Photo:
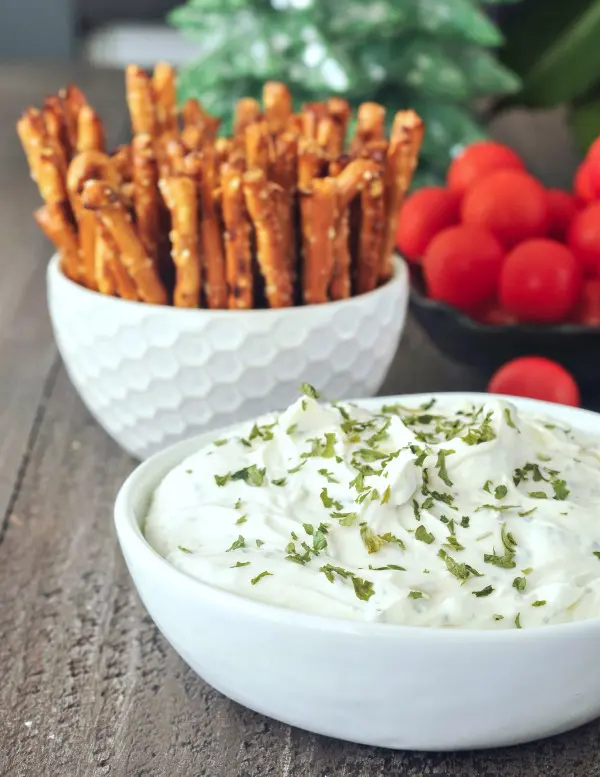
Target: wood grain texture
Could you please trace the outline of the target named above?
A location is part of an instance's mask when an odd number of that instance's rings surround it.
[[[91,83],[90,97],[119,124],[114,105],[121,107],[120,78],[113,73],[0,68],[0,227],[3,241],[0,260],[0,508],[6,518],[0,553],[0,777],[418,777],[600,777],[600,725],[596,723],[571,734],[529,746],[477,754],[433,755],[400,753],[352,745],[301,732],[248,711],[221,696],[191,672],[158,633],[136,596],[119,553],[112,523],[112,505],[117,488],[135,465],[98,427],[81,404],[57,360],[44,307],[44,266],[48,251],[28,217],[36,199],[13,139],[11,114],[70,77]],[[439,357],[411,321],[383,393],[481,388],[480,379]]]

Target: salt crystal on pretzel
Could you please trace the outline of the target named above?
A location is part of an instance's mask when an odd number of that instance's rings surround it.
[[[168,300],[166,291],[153,264],[135,230],[130,217],[114,189],[104,182],[96,180],[88,180],[84,186],[82,200],[84,208],[95,212],[110,234],[118,248],[123,265],[134,282],[141,301],[157,304],[166,304]]]
[[[278,187],[274,183],[269,183],[264,172],[259,169],[247,170],[243,177],[243,184],[246,206],[255,228],[259,268],[265,279],[265,290],[269,306],[273,308],[289,307],[292,303],[292,285],[278,213],[275,191]]]
[[[159,184],[161,193],[171,215],[171,254],[176,270],[176,279],[174,293],[174,305],[178,307],[195,308],[200,307],[201,283],[201,269],[198,242],[198,205],[196,184],[191,178],[183,176],[173,176],[160,180]]]
[[[335,178],[314,179],[311,193],[302,195],[306,205],[303,209],[304,222],[303,227],[305,250],[302,269],[302,284],[303,300],[305,304],[320,304],[328,301],[328,291],[334,267],[335,220],[337,211]]]
[[[178,132],[178,126],[177,117],[175,75],[174,70],[167,62],[160,62],[155,65],[152,78],[152,85],[154,96],[158,129],[159,134],[166,132]]]
[[[166,160],[169,171],[169,175],[181,175],[185,174],[184,160],[187,152],[187,150],[182,141],[178,138],[169,138],[164,145]],[[161,177],[166,177],[161,174]]]
[[[89,105],[85,105],[81,109],[78,116],[77,133],[77,144],[76,149],[78,153],[91,150],[104,151],[105,144],[104,129],[100,117]]]
[[[148,255],[156,266],[158,261],[158,241],[160,221],[160,200],[158,186],[158,171],[153,139],[147,133],[134,136],[132,143],[133,201],[137,230],[141,241]]]
[[[53,203],[44,205],[34,213],[35,220],[48,239],[53,243],[59,252],[61,269],[66,276],[77,283],[82,283],[84,280],[79,257],[79,245],[76,231],[70,222],[66,214],[62,203]]]
[[[129,110],[133,134],[149,134],[155,138],[158,133],[158,127],[154,94],[151,81],[147,73],[140,67],[133,65],[128,65],[126,69],[126,99]]]
[[[384,281],[391,277],[393,270],[393,254],[397,221],[404,198],[410,186],[413,174],[417,164],[424,133],[424,125],[422,120],[413,110],[398,112],[394,118],[388,151],[384,183],[385,189],[385,206],[386,218],[380,268],[380,280]]]
[[[239,137],[243,137],[248,126],[260,120],[261,116],[261,110],[259,102],[252,98],[242,98],[236,104],[233,127],[234,136]]]
[[[222,170],[222,210],[225,229],[224,233],[227,283],[229,291],[228,298],[228,308],[233,309],[249,309],[253,307],[253,283],[251,241],[251,226],[246,209],[241,172],[234,167],[226,164]]]
[[[216,166],[216,154],[214,148],[209,146],[202,153],[192,152],[185,157],[185,171],[195,182],[198,189],[201,215],[200,224],[200,242],[205,269],[206,289],[207,306],[212,309],[222,309],[227,307],[227,293],[224,252],[221,227],[213,196],[216,188],[217,173]]]
[[[27,159],[32,179],[37,183],[39,176],[39,163],[41,151],[48,141],[45,121],[40,111],[34,108],[27,108],[17,122],[17,132]]]
[[[288,120],[292,112],[292,97],[288,88],[284,83],[273,81],[269,81],[264,84],[262,95],[265,117],[269,131],[274,134],[284,131]]]
[[[247,126],[245,133],[245,138],[246,156],[248,169],[254,168],[259,169],[267,176],[273,155],[273,151],[272,140],[270,136],[268,126],[265,121],[259,121]]]
[[[377,287],[380,275],[380,263],[385,237],[385,210],[383,177],[381,172],[377,171],[363,189],[361,193],[361,217],[356,277],[356,292],[360,294],[371,291]]]

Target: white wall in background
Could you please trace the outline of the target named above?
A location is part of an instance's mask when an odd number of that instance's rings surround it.
[[[81,58],[96,65],[123,67],[130,63],[135,63],[145,68],[150,68],[158,61],[165,60],[176,66],[186,63],[195,58],[200,50],[198,44],[186,40],[179,31],[160,24],[122,23],[98,28],[89,34],[82,44]]]

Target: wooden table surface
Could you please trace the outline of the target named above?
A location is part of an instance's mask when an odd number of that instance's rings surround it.
[[[524,747],[479,753],[433,755],[386,751],[339,742],[300,731],[248,711],[221,696],[192,673],[158,633],[135,594],[119,552],[113,530],[111,508],[117,488],[135,465],[103,432],[86,411],[66,377],[54,345],[45,307],[44,272],[50,250],[29,216],[38,201],[14,133],[14,121],[21,110],[69,80],[77,80],[106,118],[113,140],[125,131],[122,74],[82,67],[1,66],[0,73],[0,516],[0,774],[4,777],[78,777],[82,775],[121,777],[304,777],[454,776],[593,777],[600,775],[599,722],[567,735]],[[384,390],[395,392],[481,388],[479,379],[438,356],[417,328],[410,322]]]

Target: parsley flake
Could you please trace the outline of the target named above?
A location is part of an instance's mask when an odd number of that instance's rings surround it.
[[[235,568],[244,567],[248,565],[250,565],[251,562],[247,561],[244,562],[238,561],[229,568]]]
[[[525,577],[515,577],[511,586],[520,592],[522,592],[526,589],[527,582]]]
[[[255,577],[250,581],[252,585],[256,585],[260,580],[267,576],[273,576],[273,573],[270,572],[265,570]]]
[[[226,552],[228,552],[246,547],[245,540],[245,538],[241,535],[239,535],[237,539],[232,544],[230,548],[228,548]]]
[[[537,600],[533,602],[532,601],[532,606],[537,608],[538,607],[544,606],[548,603],[547,602],[546,600]]]
[[[413,599],[419,599],[424,598],[424,594],[420,591],[416,590],[409,591],[408,598]]]
[[[178,545],[178,549],[184,553],[189,554],[193,553],[192,552],[192,551],[185,547],[180,545]]]
[[[247,521],[247,517],[245,514],[235,521],[236,526],[237,525],[240,525],[246,522]]]
[[[246,484],[254,486],[263,486],[266,470],[265,468],[259,468],[254,464],[239,470],[231,475],[231,480],[243,480]]]
[[[217,486],[222,487],[224,487],[230,478],[231,477],[231,473],[227,473],[223,475],[219,475],[215,474],[214,477]]]
[[[472,593],[475,597],[479,598],[486,597],[491,594],[494,590],[494,588],[490,585],[489,585],[484,588],[477,591],[473,591]]]
[[[415,538],[419,541],[429,544],[433,543],[435,539],[434,535],[432,533],[428,532],[424,525],[420,525],[415,532]]]
[[[312,385],[304,381],[301,385],[301,393],[308,397],[316,400],[320,398],[320,395]]]

